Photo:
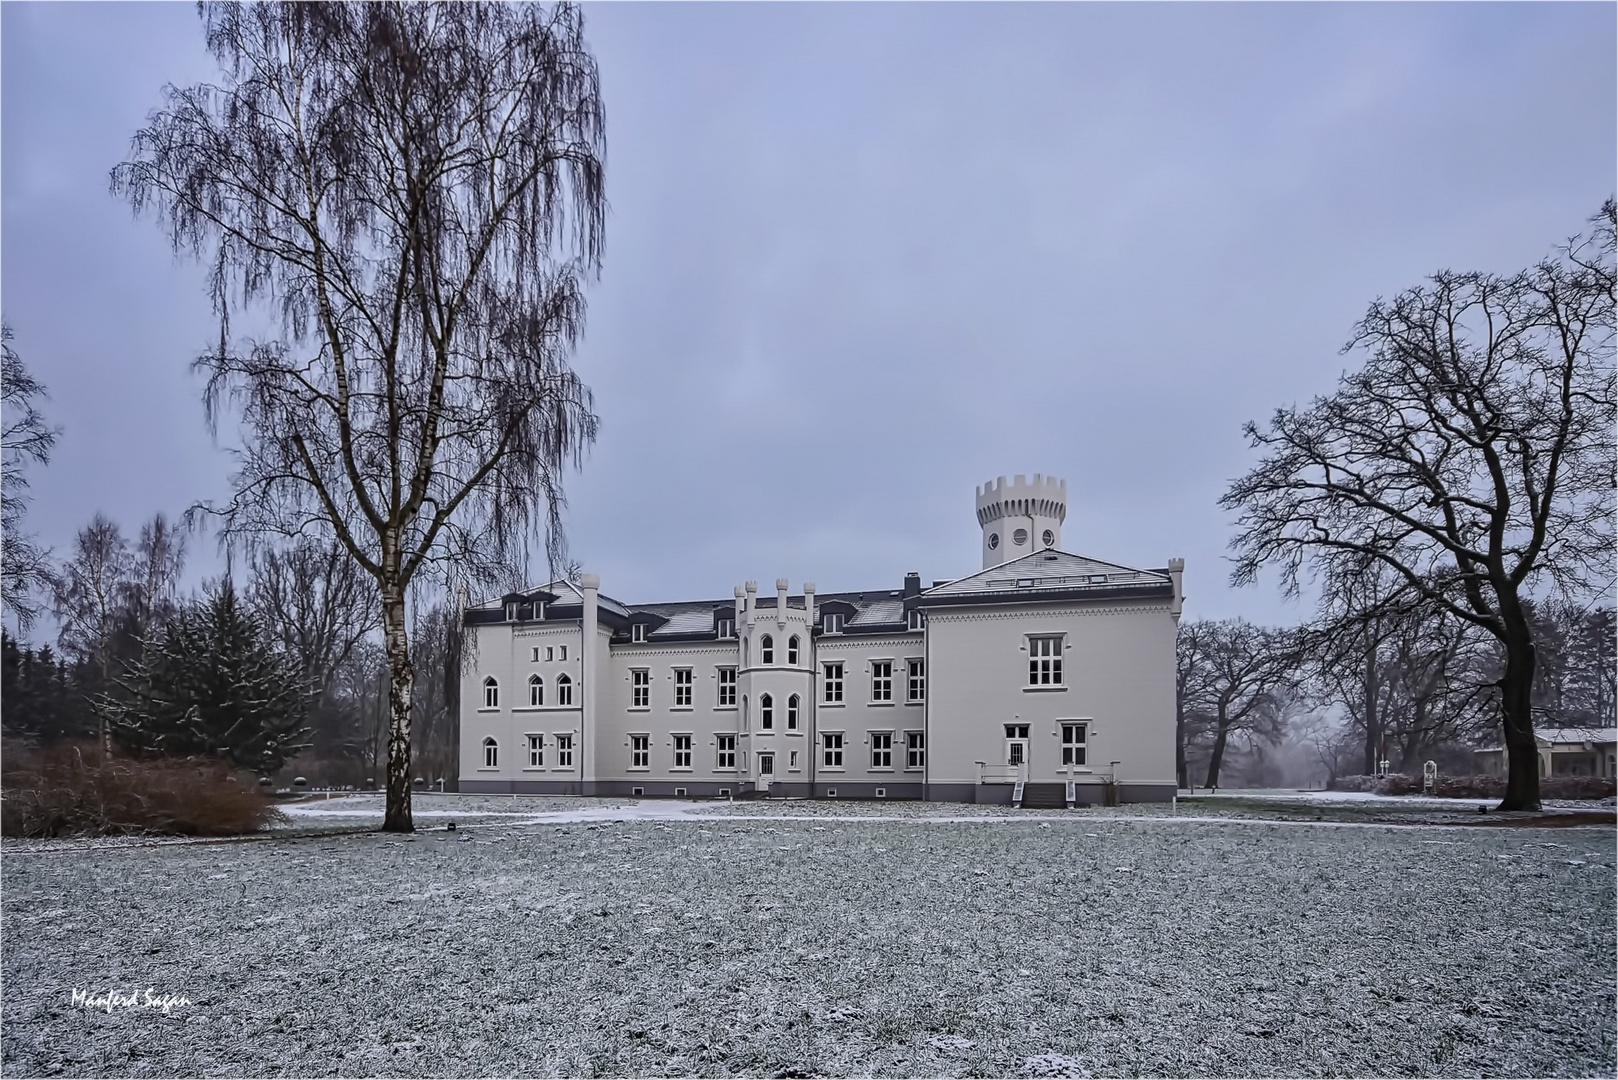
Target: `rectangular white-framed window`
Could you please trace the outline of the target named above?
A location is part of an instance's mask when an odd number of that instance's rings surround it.
[[[565,643],[558,647],[558,657],[559,661],[566,661],[568,658],[568,647]]]
[[[692,742],[693,738],[691,734],[676,734],[672,736],[673,750],[673,769],[690,769],[692,765]]]
[[[556,734],[553,738],[557,759],[556,768],[569,769],[573,767],[573,737],[571,733],[565,734]]]
[[[843,703],[844,683],[844,662],[828,662],[823,664],[823,701],[827,704],[839,704]]]
[[[733,619],[726,618],[716,619],[716,636],[721,639],[735,638],[735,624]]]
[[[843,631],[845,615],[839,613],[825,613],[823,617],[823,632],[827,634],[839,634]]]
[[[822,739],[823,767],[839,769],[843,768],[844,737],[842,732],[823,732]]]
[[[919,608],[913,608],[909,610],[907,618],[907,626],[910,631],[918,631],[923,629],[925,624],[925,612]]]
[[[636,770],[649,769],[650,763],[650,734],[635,734],[630,736],[631,759],[630,768]]]
[[[545,649],[545,654],[544,659],[548,662],[554,661],[554,653],[555,651],[554,646],[547,646]]]
[[[527,734],[528,766],[532,768],[540,768],[544,766],[544,738],[542,734]]]
[[[893,734],[889,732],[871,732],[869,736],[871,749],[871,768],[876,769],[892,769],[893,741]]]
[[[687,668],[677,668],[673,670],[674,692],[674,706],[678,708],[684,708],[692,706],[693,689],[693,669]]]
[[[541,658],[541,649],[538,645],[531,648],[531,658],[532,662],[539,662]]]
[[[718,689],[718,706],[724,708],[735,708],[737,700],[737,669],[733,667],[718,667],[717,671]]]
[[[634,623],[631,627],[631,641],[634,643],[645,643],[647,628],[645,623]]]
[[[733,734],[719,734],[716,738],[717,751],[716,760],[716,768],[722,770],[735,770],[737,758],[736,749],[737,736]]]
[[[891,660],[873,660],[871,664],[871,702],[891,702],[893,698],[893,665]]]
[[[799,753],[796,749],[789,752],[789,771],[799,771]]]
[[[925,733],[920,731],[911,731],[906,733],[906,769],[923,769],[925,765]]]
[[[911,658],[906,661],[907,679],[907,701],[918,702],[925,700],[925,660],[917,658]]]
[[[1062,686],[1062,636],[1033,636],[1028,639],[1029,653],[1029,686]]]
[[[649,669],[630,669],[632,695],[631,708],[640,709],[650,708],[650,674]]]
[[[1067,766],[1083,766],[1087,764],[1087,722],[1063,722],[1061,726],[1062,734],[1062,765]]]

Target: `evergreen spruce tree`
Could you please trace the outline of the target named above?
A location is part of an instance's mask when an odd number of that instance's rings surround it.
[[[120,692],[103,696],[100,702],[116,739],[127,748],[144,756],[213,756],[265,776],[275,771],[306,745],[308,696],[294,664],[275,646],[254,613],[242,603],[228,577],[198,602],[186,605],[168,622],[147,653],[117,682]]]

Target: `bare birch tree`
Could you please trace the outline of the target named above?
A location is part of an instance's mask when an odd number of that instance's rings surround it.
[[[0,538],[0,603],[12,612],[20,636],[26,633],[41,609],[35,594],[50,587],[49,554],[21,527],[28,500],[28,481],[23,469],[30,463],[46,464],[59,432],[47,424],[34,399],[45,396],[45,388],[28,371],[26,365],[11,346],[12,328],[0,322],[0,407],[5,415],[0,423]]]
[[[1391,300],[1373,303],[1346,348],[1367,353],[1363,368],[1344,375],[1336,392],[1304,407],[1280,408],[1265,427],[1249,422],[1245,432],[1263,459],[1228,490],[1221,505],[1238,513],[1234,582],[1248,583],[1267,565],[1279,566],[1287,589],[1296,589],[1303,572],[1369,562],[1389,570],[1401,588],[1398,603],[1429,602],[1493,635],[1506,656],[1498,690],[1510,774],[1501,810],[1539,808],[1538,760],[1531,717],[1536,647],[1523,602],[1543,587],[1577,595],[1610,589],[1613,560],[1613,436],[1614,232],[1618,211],[1609,199],[1588,236],[1572,238],[1556,255],[1515,276],[1445,272]]]
[[[409,831],[412,686],[407,597],[418,576],[431,569],[488,581],[541,530],[553,565],[561,563],[562,474],[597,432],[590,395],[567,362],[584,324],[583,285],[599,270],[604,220],[604,124],[595,61],[584,46],[581,13],[572,5],[207,3],[200,8],[208,46],[223,68],[223,84],[166,89],[164,104],[135,136],[132,159],[113,170],[112,187],[165,224],[174,248],[209,261],[221,337],[197,365],[207,374],[209,418],[237,408],[245,435],[231,502],[218,508],[230,537],[307,536],[336,540],[376,583],[390,673],[386,830]],[[234,341],[230,316],[255,305],[279,317],[279,338]]]

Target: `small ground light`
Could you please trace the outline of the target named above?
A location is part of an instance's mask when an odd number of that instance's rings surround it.
[[[447,831],[456,831],[457,825],[455,821],[451,821],[447,823],[446,828]]]

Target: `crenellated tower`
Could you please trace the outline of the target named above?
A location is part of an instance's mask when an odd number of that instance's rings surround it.
[[[1038,550],[1060,547],[1062,526],[1066,515],[1066,481],[1036,473],[1031,480],[1019,473],[1010,482],[1003,476],[976,489],[977,516],[982,532],[983,568],[987,569]]]

